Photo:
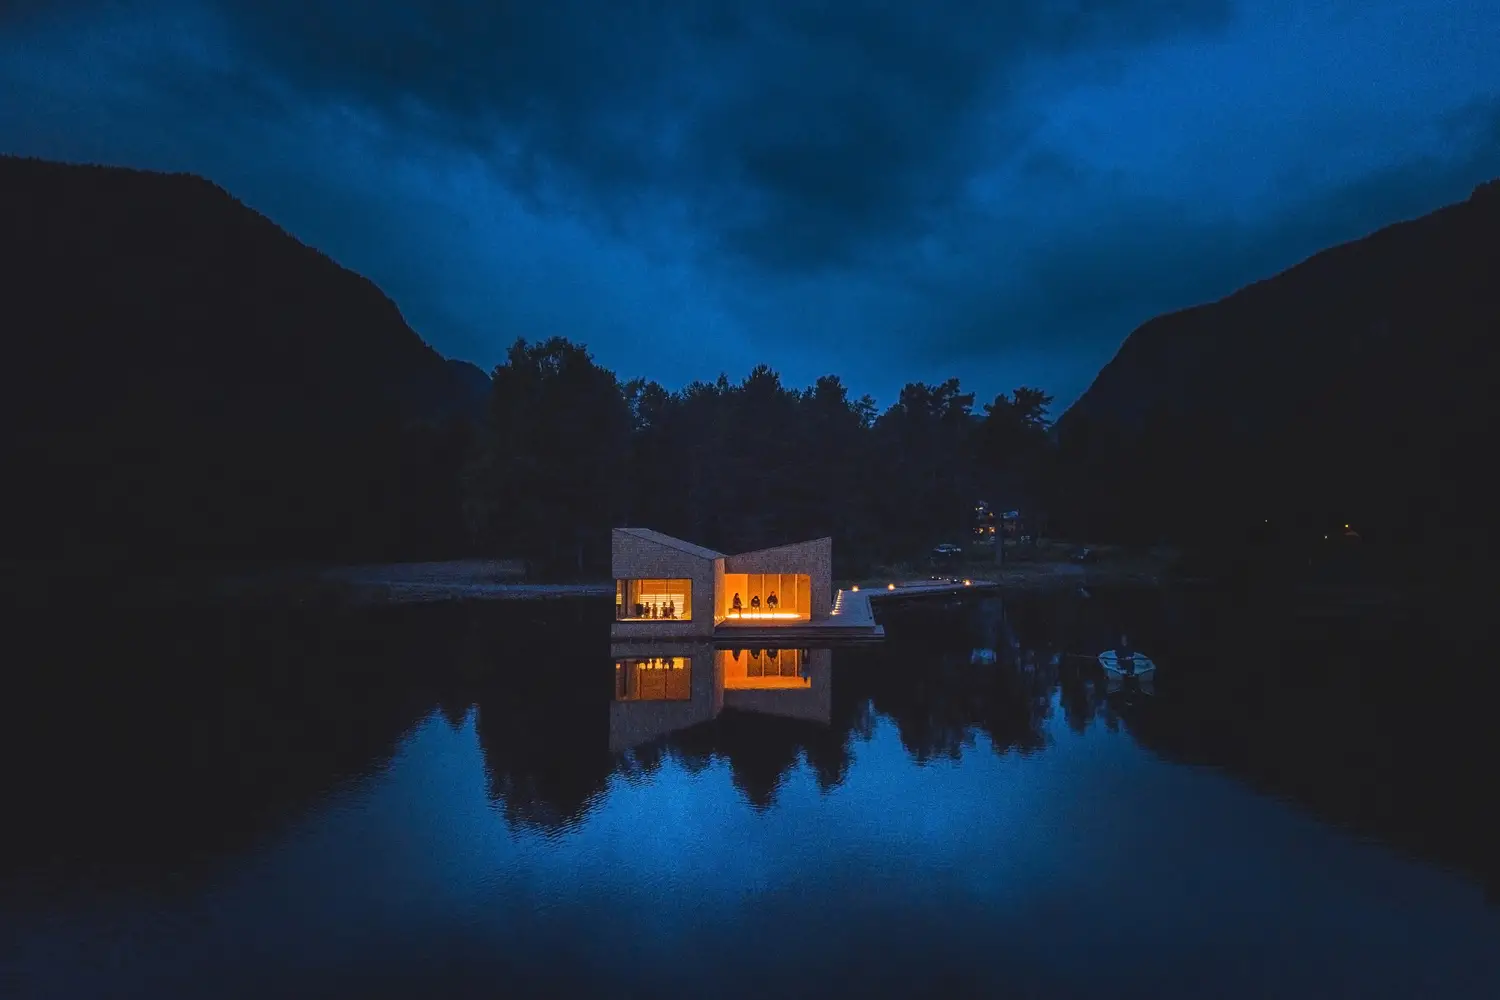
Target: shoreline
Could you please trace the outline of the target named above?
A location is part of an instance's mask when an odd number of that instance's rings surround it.
[[[449,603],[609,598],[614,592],[613,580],[538,582],[525,580],[523,566],[516,560],[465,559],[433,562],[285,568],[235,573],[203,567],[176,573],[125,574],[100,570],[67,572],[42,566],[6,566],[0,577],[0,589],[13,609],[42,610],[86,604],[137,610],[264,608],[345,610]],[[1170,559],[1122,555],[1090,563],[1046,559],[1010,561],[1003,566],[974,562],[935,574],[912,565],[892,567],[879,574],[834,580],[834,588],[885,590],[888,584],[922,584],[937,577],[982,579],[1000,594],[1044,596],[1103,589],[1216,588],[1216,580],[1180,573]],[[1304,616],[1346,615],[1357,611],[1399,607],[1416,596],[1397,587],[1366,582],[1330,583],[1288,580],[1264,593]]]
[[[97,600],[101,603],[140,608],[260,606],[357,608],[454,602],[602,598],[614,594],[614,581],[536,582],[526,580],[520,560],[462,559],[442,561],[323,567],[297,567],[229,574],[205,568],[170,574],[145,573],[133,575],[99,572],[48,573],[42,566],[7,575],[4,588],[20,607]],[[1095,586],[1161,586],[1169,580],[1161,567],[1130,560],[1088,565],[1050,561],[1014,562],[1004,566],[976,565],[954,570],[997,585],[1003,592],[1048,593]],[[887,582],[927,581],[932,575],[908,566],[881,576],[835,581],[835,587],[884,588]]]
[[[493,561],[461,560],[439,563],[403,564],[337,568],[318,574],[319,581],[347,588],[347,596],[358,605],[434,603],[453,600],[520,600],[571,597],[606,597],[614,594],[614,582],[536,583],[521,581],[519,571],[496,569]],[[1018,562],[1002,567],[974,567],[973,576],[1012,592],[1045,593],[1097,586],[1162,586],[1168,579],[1161,567],[1133,562],[1090,564],[1051,562]],[[883,588],[886,583],[929,579],[912,574],[851,582],[870,589]],[[835,587],[851,585],[847,582],[836,582]]]
[[[1121,559],[1088,563],[1054,560],[1013,560],[1001,565],[990,563],[967,563],[933,573],[909,566],[892,568],[885,573],[837,582],[837,586],[882,589],[889,583],[908,583],[936,578],[970,578],[994,584],[1004,591],[1031,593],[1053,593],[1072,589],[1098,587],[1158,587],[1167,585],[1176,579],[1168,562],[1150,559]]]
[[[344,589],[349,602],[357,606],[436,603],[448,601],[533,600],[553,598],[611,596],[615,589],[613,582],[559,583],[528,582],[524,578],[524,568],[519,560],[468,559],[436,562],[381,564],[328,569],[316,574],[315,582]]]

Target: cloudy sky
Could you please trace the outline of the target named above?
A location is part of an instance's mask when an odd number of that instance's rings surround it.
[[[903,382],[958,376],[983,399],[1019,384],[1039,384],[1070,403],[1136,325],[1157,313],[1217,298],[1329,245],[1459,199],[1500,170],[1500,4],[1478,0],[501,0],[0,0],[0,152],[199,172],[389,292],[417,331],[442,352],[491,367],[514,338],[566,334],[623,376],[648,375],[671,387],[768,362],[796,385],[830,371],[888,403]]]

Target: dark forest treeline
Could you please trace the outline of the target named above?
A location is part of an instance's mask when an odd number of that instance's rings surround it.
[[[910,383],[883,413],[868,396],[854,399],[836,375],[801,390],[784,386],[776,372],[762,365],[736,384],[724,376],[674,392],[642,379],[622,384],[578,345],[558,337],[541,343],[517,342],[493,375],[493,390],[463,477],[465,523],[478,548],[493,554],[518,555],[554,569],[595,570],[607,564],[608,527],[625,523],[649,526],[728,552],[832,534],[844,573],[872,562],[911,557],[942,541],[961,541],[971,525],[975,499],[1014,502],[1044,495],[1048,395],[1025,386],[978,408],[956,378],[937,385]]]

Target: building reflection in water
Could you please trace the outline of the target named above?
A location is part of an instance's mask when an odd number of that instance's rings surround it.
[[[613,753],[631,749],[716,718],[726,708],[829,725],[832,711],[831,654],[828,649],[715,649],[711,643],[685,644],[618,643],[611,646],[615,678],[615,697],[610,707],[609,746]]]
[[[623,657],[615,660],[615,701],[686,701],[691,699],[692,660],[685,656]]]
[[[615,697],[609,708],[609,749],[615,753],[646,744],[671,733],[716,718],[723,705],[722,673],[715,666],[715,651],[711,643],[676,644],[644,643],[616,643],[611,646],[615,678]]]
[[[793,649],[738,649],[717,651],[717,661],[724,678],[724,707],[738,710],[801,720],[827,725],[831,723],[832,709],[831,650],[826,650]]]
[[[732,782],[755,808],[771,808],[782,784],[802,763],[825,793],[839,786],[851,768],[854,743],[871,739],[879,717],[892,723],[904,748],[917,763],[957,757],[986,737],[987,753],[1031,752],[1046,745],[1042,725],[1049,713],[1058,670],[1050,659],[1015,663],[991,613],[981,629],[965,629],[946,646],[929,641],[831,649],[749,647],[717,649],[712,642],[614,641],[608,665],[574,643],[544,670],[507,671],[477,698],[476,725],[493,794],[511,825],[560,832],[577,823],[605,797],[614,776],[644,781],[669,762],[692,773],[727,764]],[[993,663],[973,664],[970,650],[982,646],[1002,653]]]

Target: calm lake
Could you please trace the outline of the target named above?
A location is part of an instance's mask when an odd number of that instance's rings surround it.
[[[828,650],[610,650],[605,603],[564,601],[272,615],[137,615],[21,623],[3,707],[4,854],[0,864],[0,995],[32,998],[427,997],[1500,997],[1500,868],[1493,683],[1414,619],[1393,614],[1270,625],[1255,615],[1155,593],[933,604],[890,616],[883,646]],[[1110,690],[1092,657],[1124,633],[1161,666],[1153,693]]]

